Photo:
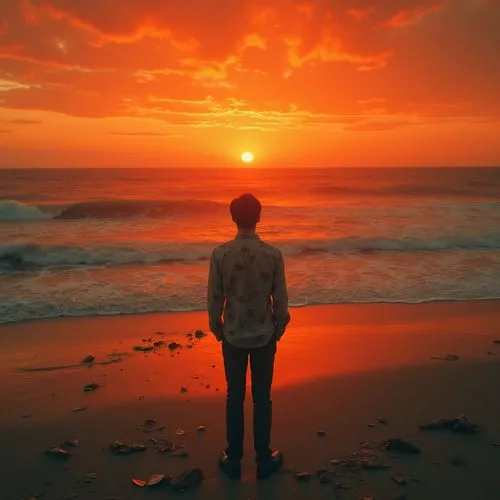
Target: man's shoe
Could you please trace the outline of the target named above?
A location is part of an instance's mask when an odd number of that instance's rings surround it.
[[[279,471],[283,465],[284,461],[283,456],[279,450],[273,450],[269,458],[262,460],[257,462],[257,479],[265,479],[269,477],[273,474]]]
[[[232,460],[228,457],[227,453],[225,450],[221,452],[219,459],[219,466],[221,470],[225,473],[228,478],[236,480],[241,479],[241,462]]]

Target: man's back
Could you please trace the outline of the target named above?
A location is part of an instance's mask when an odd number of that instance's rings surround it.
[[[281,336],[289,320],[288,303],[283,258],[280,250],[264,242],[255,234],[239,233],[236,238],[222,245],[214,250],[211,261],[208,291],[208,301],[209,315],[212,331],[220,330],[228,342],[236,346],[250,348],[265,345],[274,335]],[[223,326],[215,324],[223,311]]]
[[[272,418],[271,390],[277,342],[282,336],[290,319],[283,258],[279,250],[261,241],[256,232],[256,226],[260,222],[261,202],[251,194],[245,194],[231,201],[230,212],[239,233],[234,239],[218,247],[213,251],[210,264],[207,295],[210,329],[221,343],[227,387],[226,408],[227,447],[219,456],[219,466],[230,479],[240,479],[244,432],[244,403],[246,387],[246,375],[249,361],[252,374],[252,394],[254,414],[254,446],[257,465],[256,475],[258,479],[264,479],[280,469],[283,463],[283,457],[279,450],[272,450],[270,446]]]

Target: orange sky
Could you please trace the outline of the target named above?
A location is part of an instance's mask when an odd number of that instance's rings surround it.
[[[53,0],[0,0],[0,167],[19,166],[238,166],[241,151],[254,151],[257,166],[500,165],[500,0]]]

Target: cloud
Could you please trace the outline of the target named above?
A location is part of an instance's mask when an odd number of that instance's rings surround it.
[[[3,0],[0,4],[0,102],[6,109],[52,111],[76,117],[150,117],[181,126],[274,130],[321,124],[341,125],[348,116],[405,115],[486,118],[500,116],[500,59],[496,56],[500,42],[500,10],[497,2],[464,0],[345,0],[337,3],[330,0],[219,0],[216,8],[207,0],[172,2],[153,0],[88,0]],[[289,109],[293,101],[297,110]]]
[[[298,68],[306,64],[313,64],[319,62],[342,62],[356,65],[359,71],[368,71],[385,67],[393,53],[392,51],[387,51],[375,54],[363,54],[346,51],[342,46],[342,41],[329,35],[325,35],[322,40],[308,50],[303,48],[303,42],[301,38],[289,38],[284,41],[288,47],[288,61],[291,67]]]
[[[124,136],[136,136],[159,137],[169,137],[173,138],[182,136],[178,134],[173,134],[157,132],[137,131],[111,131],[107,133],[111,135]]]
[[[371,121],[360,123],[343,126],[343,130],[346,132],[369,132],[388,131],[397,129],[417,124],[409,120],[396,120],[392,121]]]
[[[364,20],[368,17],[374,12],[375,8],[373,7],[369,7],[367,8],[351,8],[346,10],[347,15],[348,15],[354,19],[358,22],[360,22]]]
[[[21,119],[10,119],[8,120],[0,120],[0,122],[15,125],[23,125],[21,126],[28,125],[39,125],[43,123],[41,120]]]
[[[448,0],[434,0],[426,5],[418,5],[408,8],[404,8],[395,13],[386,20],[380,23],[378,27],[399,28],[414,24],[422,20],[427,14],[438,12],[444,8]]]

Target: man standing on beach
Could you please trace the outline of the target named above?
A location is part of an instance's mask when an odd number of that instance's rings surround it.
[[[221,454],[219,464],[223,472],[231,479],[239,479],[241,475],[241,460],[243,456],[244,422],[244,406],[248,360],[250,360],[254,412],[253,427],[258,479],[267,478],[281,467],[283,458],[280,452],[270,448],[272,414],[271,390],[277,341],[282,337],[290,320],[283,256],[280,250],[262,241],[256,233],[256,225],[260,222],[261,204],[253,195],[245,194],[231,202],[230,211],[238,232],[235,238],[215,249],[211,257],[207,297],[210,329],[222,344],[222,349],[227,386],[226,415],[227,447]]]

